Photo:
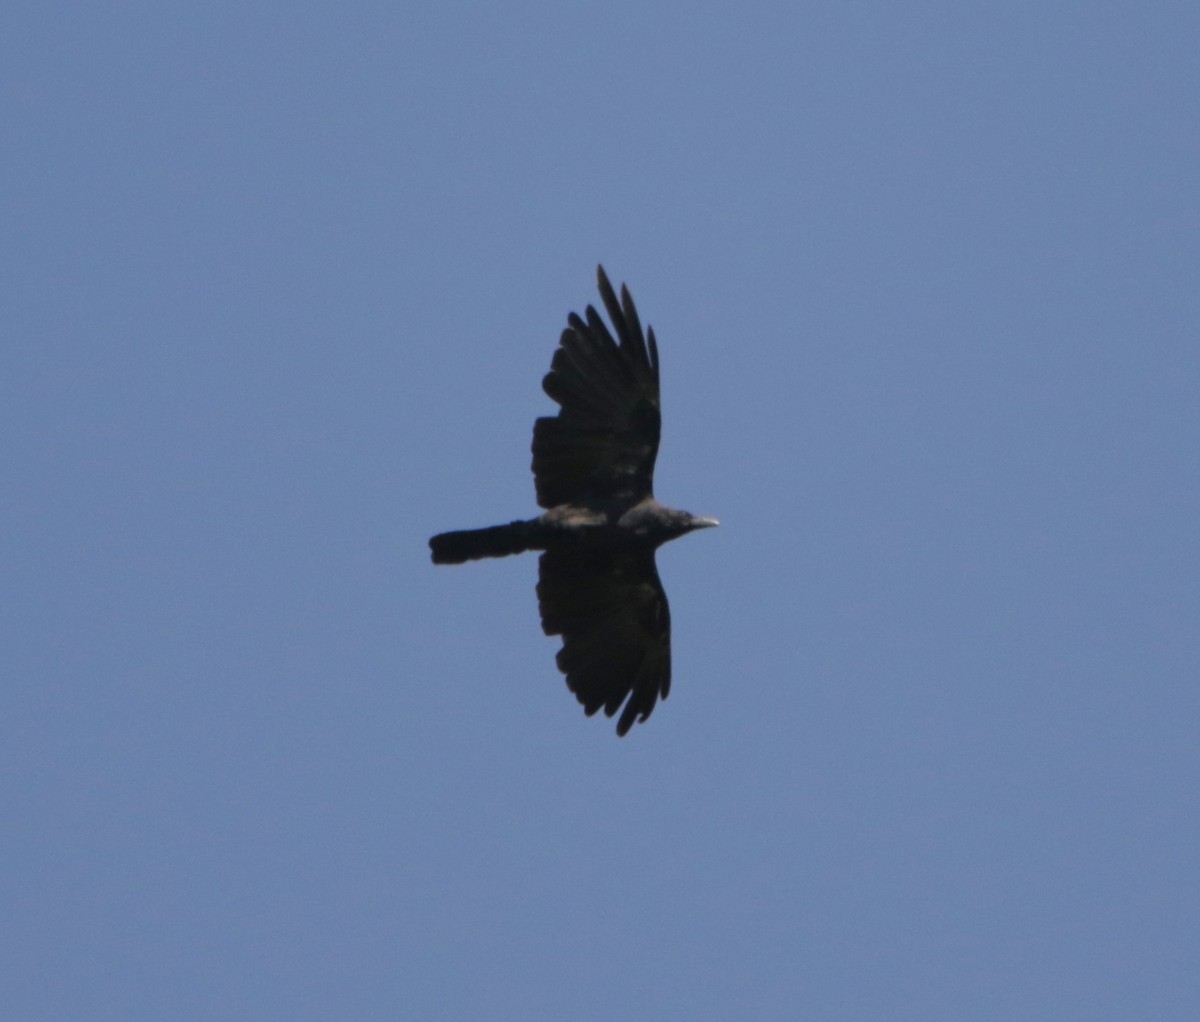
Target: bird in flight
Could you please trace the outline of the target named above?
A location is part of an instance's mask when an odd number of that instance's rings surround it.
[[[718,525],[717,520],[667,508],[654,499],[652,481],[661,428],[658,352],[653,329],[643,331],[632,297],[624,284],[618,299],[601,265],[597,270],[598,288],[614,332],[590,304],[584,317],[571,313],[542,388],[560,407],[558,415],[535,420],[532,448],[537,503],[547,511],[537,518],[486,528],[442,533],[429,539],[434,564],[450,564],[535,550],[541,551],[537,592],[544,634],[563,636],[556,663],[588,717],[602,709],[609,718],[621,710],[616,730],[620,737],[649,717],[658,699],[668,697],[671,679],[669,604],[656,569],[655,552],[660,545],[693,530]]]

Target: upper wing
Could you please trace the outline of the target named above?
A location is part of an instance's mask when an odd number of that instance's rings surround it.
[[[659,697],[666,698],[670,688],[670,617],[667,599],[656,570],[653,552],[610,554],[569,548],[544,552],[540,557],[538,595],[544,633],[563,636],[563,646],[555,659],[568,684],[589,717],[602,708],[610,718],[625,703],[616,731],[623,736],[635,722],[648,719]]]
[[[573,502],[620,499],[634,503],[652,494],[652,478],[661,429],[658,354],[652,328],[644,335],[629,289],[622,285],[620,303],[603,269],[598,267],[598,287],[617,337],[616,341],[595,309],[588,305],[585,320],[572,313],[542,387],[561,407],[557,417],[541,417],[535,422],[532,453],[538,504],[547,508]]]

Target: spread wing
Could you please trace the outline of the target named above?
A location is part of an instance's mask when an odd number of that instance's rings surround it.
[[[601,709],[610,717],[625,703],[617,725],[618,736],[626,734],[634,722],[648,719],[659,697],[666,698],[670,688],[670,618],[668,602],[655,566],[653,551],[606,553],[571,548],[547,551],[540,556],[538,593],[544,633],[563,636],[563,646],[555,660],[568,685],[589,716]]]
[[[652,328],[645,336],[629,290],[623,285],[619,302],[602,267],[598,267],[598,288],[616,334],[616,341],[593,306],[586,307],[586,320],[572,313],[543,384],[544,391],[562,407],[556,417],[540,417],[535,424],[532,448],[537,500],[542,507],[617,499],[635,503],[652,494],[652,478],[661,430],[658,353]]]

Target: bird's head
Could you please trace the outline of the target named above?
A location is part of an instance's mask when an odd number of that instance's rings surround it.
[[[713,527],[719,524],[717,518],[697,516],[685,511],[667,508],[655,503],[647,509],[647,513],[637,516],[637,529],[657,546],[697,529]]]

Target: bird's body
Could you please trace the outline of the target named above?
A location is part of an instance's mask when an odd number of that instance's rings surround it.
[[[586,320],[572,313],[542,387],[561,406],[559,415],[536,420],[532,450],[538,503],[547,510],[541,517],[489,528],[443,533],[429,540],[434,563],[449,563],[539,550],[539,605],[545,634],[564,636],[557,662],[588,716],[602,708],[611,717],[625,703],[616,730],[623,736],[635,721],[647,720],[658,698],[667,696],[670,686],[670,616],[653,555],[658,546],[689,531],[718,524],[716,520],[666,508],[653,498],[652,479],[661,428],[658,356],[653,330],[644,336],[632,298],[623,286],[619,302],[601,266],[597,284],[617,336],[615,341],[595,309],[587,307]]]
[[[470,560],[581,545],[614,553],[650,545],[654,548],[695,528],[718,524],[713,519],[702,519],[664,507],[651,496],[630,507],[619,504],[559,505],[535,519],[515,521],[505,525],[439,534],[430,540],[433,561],[439,564],[463,563]]]

